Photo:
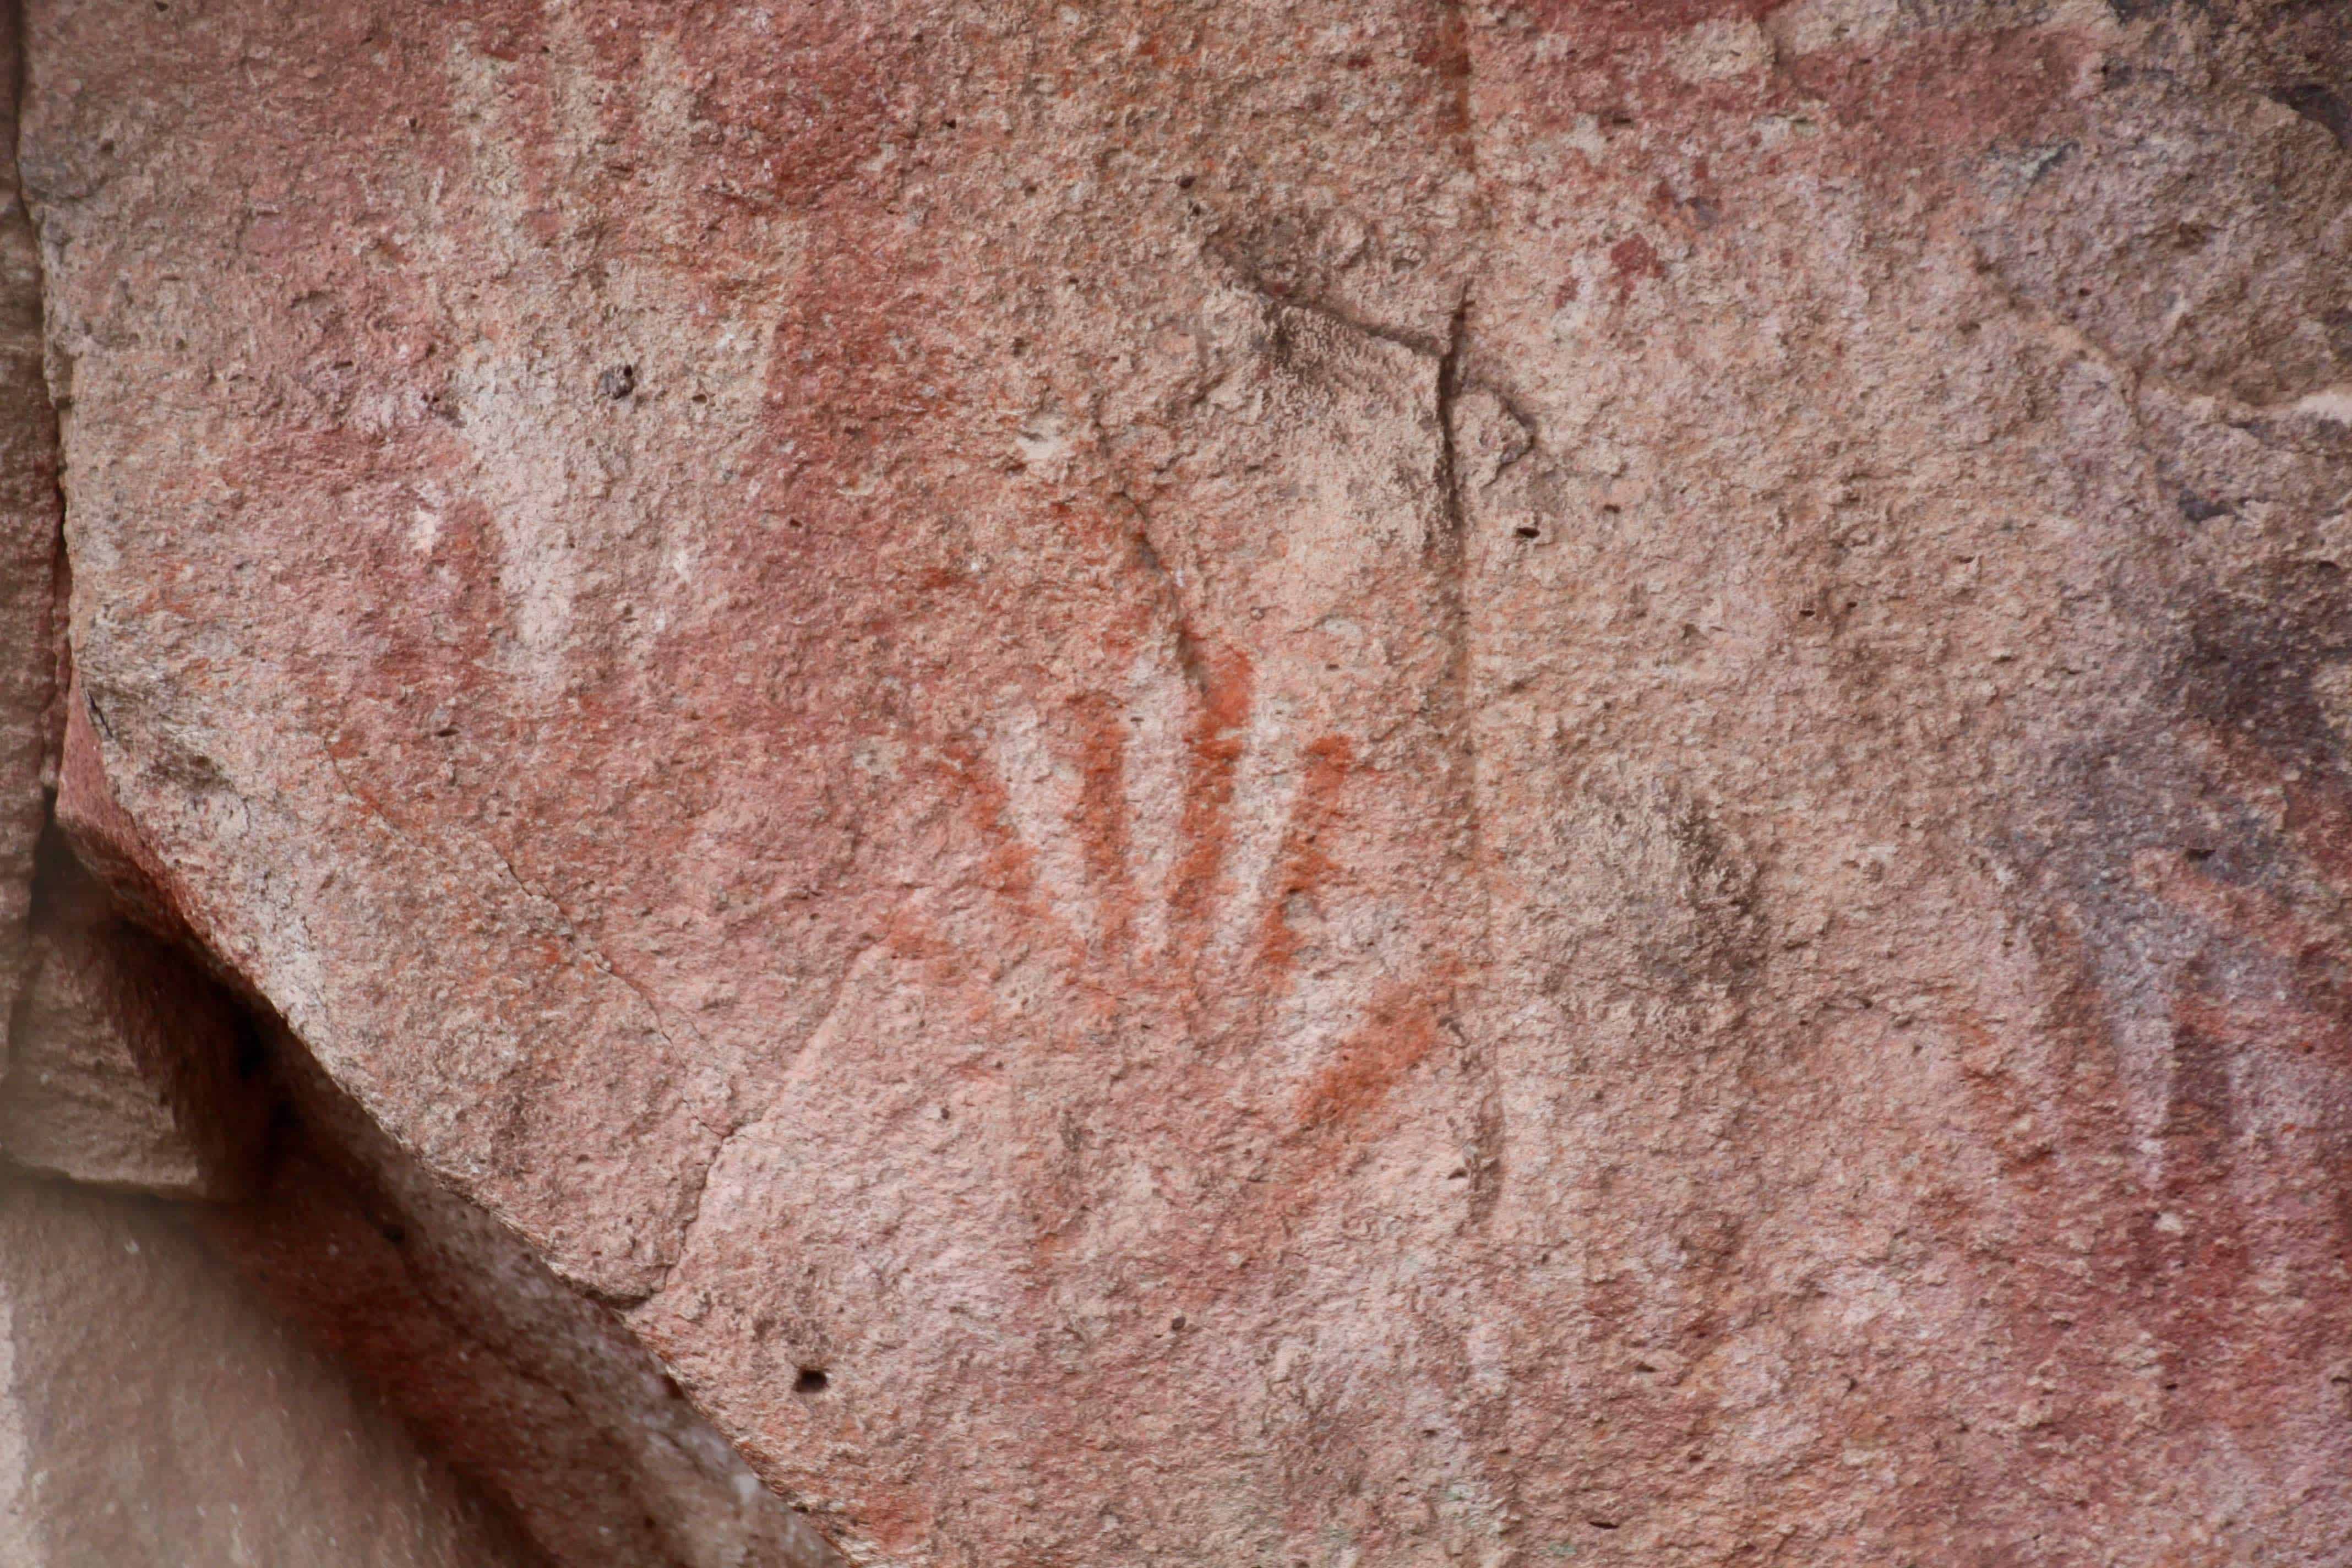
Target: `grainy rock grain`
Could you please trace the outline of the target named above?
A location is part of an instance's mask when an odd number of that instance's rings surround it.
[[[16,1568],[271,1568],[298,1563],[352,1568],[541,1568],[542,1561],[341,1369],[278,1321],[194,1236],[184,1213],[158,1202],[0,1175],[0,1561]]]
[[[76,702],[59,818],[121,893],[268,1002],[361,1113],[616,1311],[772,1486],[867,1563],[2341,1563],[2352,1521],[2352,42],[2336,0],[1234,0],[1228,4],[37,1],[23,132],[64,426]]]

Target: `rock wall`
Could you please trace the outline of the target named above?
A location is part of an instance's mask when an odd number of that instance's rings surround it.
[[[439,1183],[361,1115],[172,900],[167,869],[114,796],[90,738],[102,710],[75,679],[57,612],[70,572],[60,534],[58,419],[42,373],[42,278],[10,158],[0,162],[0,1157],[76,1186],[0,1173],[0,1560],[13,1568],[263,1568],[267,1563],[396,1568],[817,1568],[838,1561],[816,1532],[764,1486],[610,1313],[554,1280],[509,1230]],[[17,16],[0,16],[0,90],[16,91]]]
[[[266,1025],[278,1122],[263,1185],[244,1203],[209,1205],[196,1215],[196,1228],[281,1314],[365,1384],[428,1449],[484,1496],[548,1563],[570,1568],[839,1568],[821,1535],[769,1490],[611,1314],[564,1287],[503,1226],[422,1171],[322,1078],[280,1026]]]
[[[1116,4],[33,0],[22,126],[63,453],[72,677],[55,818],[114,902],[284,1027],[282,1091],[362,1168],[383,1149],[627,1329],[772,1489],[868,1563],[2340,1563],[2352,1534],[2352,1019],[2344,956],[2352,863],[2352,26],[2339,0],[1412,0]]]
[[[10,1177],[0,1179],[0,1559],[15,1568],[254,1568],[299,1563],[350,1568],[534,1568],[542,1562],[490,1508],[416,1443],[345,1371],[289,1333],[196,1238],[184,1212],[158,1202]]]
[[[0,1006],[13,1015],[30,967],[29,915],[37,852],[47,816],[47,790],[53,785],[58,720],[58,677],[62,638],[59,586],[63,565],[57,423],[44,382],[41,280],[37,245],[17,178],[13,135],[0,150]],[[15,126],[21,76],[14,8],[4,13],[8,40],[0,54],[0,123]]]

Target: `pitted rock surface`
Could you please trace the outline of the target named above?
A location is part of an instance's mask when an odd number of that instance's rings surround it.
[[[626,1321],[769,1481],[865,1563],[2334,1563],[2352,1535],[2352,1035],[2344,954],[2352,857],[2352,44],[2332,0],[1600,0],[1075,5],[40,0],[31,6],[23,153],[46,266],[50,387],[63,410],[76,707],[58,813],[87,857],[268,1002],[355,1105]]]

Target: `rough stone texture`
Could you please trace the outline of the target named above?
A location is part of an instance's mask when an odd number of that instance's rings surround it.
[[[274,1568],[299,1563],[350,1568],[532,1568],[540,1562],[339,1369],[280,1326],[195,1239],[183,1213],[161,1204],[5,1175],[0,1178],[0,1559],[14,1568]]]
[[[268,1103],[244,1081],[256,1068],[235,1007],[189,960],[119,915],[101,888],[53,835],[36,878],[26,988],[12,1020],[5,1075],[0,1078],[0,1152],[15,1163],[100,1185],[207,1200],[240,1197],[249,1185]]]
[[[280,1029],[268,1029],[272,1088],[282,1091],[267,1177],[253,1202],[207,1208],[199,1226],[283,1314],[384,1395],[391,1409],[513,1521],[550,1563],[564,1568],[824,1568],[838,1562],[819,1535],[761,1483],[614,1318],[555,1280],[511,1233],[420,1171],[316,1073]]]
[[[50,373],[65,417],[77,701],[59,814],[92,860],[269,1002],[354,1104],[626,1319],[765,1475],[866,1562],[2340,1563],[2352,1534],[2352,61],[2335,0],[1576,0],[1097,5],[39,0],[24,140],[47,263]]]
[[[13,136],[0,142],[0,1029],[14,1011],[26,974],[29,907],[37,850],[47,816],[45,794],[54,761],[58,576],[62,567],[56,418],[44,385],[41,287],[37,246],[19,187]],[[0,126],[15,126],[19,79],[14,6],[0,12]]]
[[[237,1564],[547,1564],[554,1568],[812,1568],[838,1561],[820,1537],[758,1479],[615,1319],[554,1279],[509,1231],[425,1173],[324,1079],[268,1013],[203,970],[204,946],[155,848],[116,796],[97,752],[104,709],[71,676],[54,608],[65,576],[58,533],[58,423],[42,377],[39,277],[30,226],[15,199],[13,140],[0,172],[0,1155],[84,1184],[208,1200],[197,1226],[236,1271],[198,1246],[186,1215],[0,1176],[0,1560],[13,1568],[231,1568]],[[0,124],[16,124],[15,7],[0,8]]]

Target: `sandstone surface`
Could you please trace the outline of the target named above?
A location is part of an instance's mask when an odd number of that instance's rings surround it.
[[[16,1163],[103,1186],[209,1200],[239,1196],[250,1183],[268,1102],[240,1081],[257,1068],[236,1008],[188,958],[118,914],[105,891],[54,835],[38,862],[22,996],[10,1020],[5,1077],[0,1077],[0,1153]]]
[[[0,1559],[15,1568],[270,1568],[299,1563],[345,1568],[535,1568],[541,1561],[341,1368],[290,1333],[194,1235],[184,1214],[163,1204],[10,1176],[0,1178]]]
[[[43,378],[42,281],[37,242],[20,189],[12,134],[0,148],[0,1022],[12,1016],[27,973],[31,893],[57,750],[56,680],[61,638],[58,587],[62,565],[57,421]],[[16,125],[21,75],[10,12],[11,34],[0,46],[0,124]]]
[[[766,1487],[612,1314],[564,1287],[508,1230],[420,1169],[316,1072],[278,1026],[261,1024],[275,1116],[265,1174],[248,1201],[206,1205],[196,1228],[292,1324],[377,1394],[389,1412],[499,1511],[516,1534],[553,1568],[838,1568],[822,1536]]]
[[[124,906],[286,1025],[289,1079],[489,1216],[647,1348],[774,1489],[868,1563],[2345,1563],[2352,1484],[2352,30],[2340,0],[1407,0],[1187,3],[32,0],[21,132],[63,450],[74,679],[56,817]]]

